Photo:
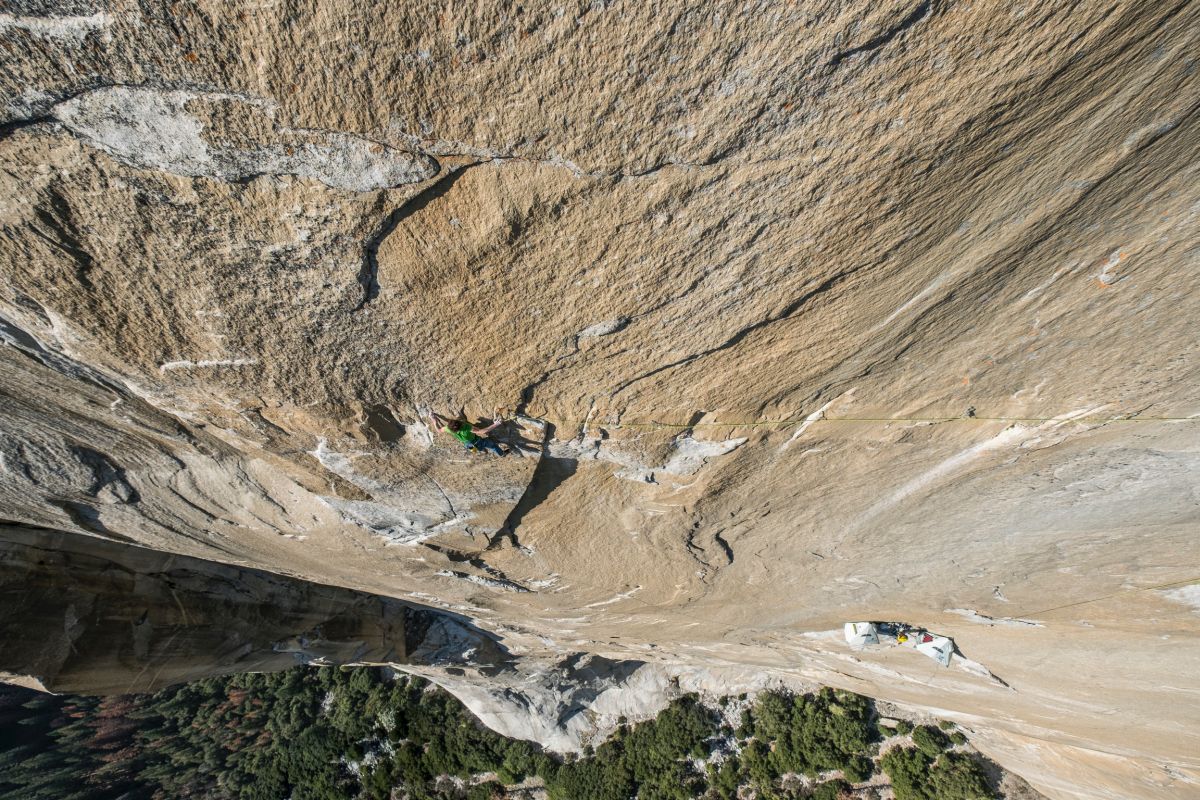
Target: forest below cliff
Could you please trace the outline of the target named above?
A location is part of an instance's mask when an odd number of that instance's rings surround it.
[[[44,695],[13,687],[0,688],[0,798],[7,800],[162,800],[178,798],[329,800],[483,800],[546,797],[556,800],[658,800],[758,798],[834,800],[878,797],[889,782],[897,800],[980,800],[997,796],[982,760],[965,747],[966,739],[949,724],[919,726],[879,717],[870,698],[829,689],[806,695],[770,691],[752,699],[732,697],[707,705],[694,695],[680,696],[653,720],[626,725],[580,757],[551,755],[530,742],[505,738],[483,727],[453,696],[420,679],[371,668],[299,668],[277,674],[247,674],[201,680],[148,695],[97,697]]]

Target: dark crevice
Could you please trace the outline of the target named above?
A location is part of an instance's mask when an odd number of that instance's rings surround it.
[[[704,543],[697,542],[697,538],[701,535],[701,523],[697,521],[692,526],[688,533],[684,543],[690,555],[706,571],[702,581],[708,583],[708,574],[710,570],[714,572],[733,563],[734,559],[734,553],[727,541],[722,536],[720,531],[711,534],[711,541],[719,547],[725,559],[724,563],[720,563],[720,558],[710,559],[709,547]]]
[[[4,140],[14,133],[25,128],[34,127],[54,120],[48,116],[40,116],[34,118],[10,121],[10,122],[0,125],[0,141]]]
[[[427,157],[458,158],[480,158],[479,164],[495,162],[511,162],[535,165],[547,165],[565,169],[573,173],[576,177],[585,178],[622,180],[649,176],[670,168],[678,168],[687,170],[713,167],[728,156],[728,151],[723,151],[702,162],[689,162],[670,160],[663,161],[641,170],[630,172],[617,171],[613,172],[595,171],[590,172],[557,160],[542,159],[503,153],[492,152],[481,155],[479,151],[459,152],[447,151],[429,152],[422,149],[416,150]]]
[[[626,390],[629,386],[658,374],[693,362],[707,356],[735,347],[751,334],[774,323],[788,319],[796,314],[813,298],[829,290],[843,278],[854,271],[849,271],[835,274],[810,291],[795,300],[777,314],[755,323],[740,330],[724,342],[714,347],[658,367],[622,383],[613,392],[614,396]]]
[[[509,538],[514,546],[517,545],[515,532],[527,514],[546,500],[554,490],[574,474],[578,466],[578,461],[572,458],[556,457],[550,455],[547,443],[553,439],[555,428],[553,424],[547,422],[541,447],[542,454],[528,485],[524,493],[501,527],[493,536],[487,549],[494,549],[502,539]]]
[[[718,153],[711,158],[701,162],[684,162],[667,160],[654,165],[643,170],[627,173],[620,172],[610,173],[611,177],[618,179],[637,178],[650,176],[664,170],[672,168],[689,169],[702,169],[714,166],[725,157],[725,153]],[[595,177],[605,177],[604,173],[596,173]]]
[[[362,298],[353,311],[360,311],[380,294],[378,276],[378,250],[382,244],[406,218],[422,210],[435,200],[445,195],[457,180],[471,168],[485,164],[514,161],[533,163],[544,163],[516,157],[499,155],[488,159],[457,166],[450,166],[445,174],[435,179],[426,187],[389,214],[376,232],[368,239],[364,249],[363,263],[358,276],[358,282],[362,288]],[[674,162],[665,162],[635,173],[627,174],[596,175],[591,177],[609,177],[619,179],[630,177],[644,177],[672,167],[691,168],[711,166],[713,162],[693,164]],[[527,404],[537,386],[559,367],[546,373],[522,392],[522,402]]]
[[[897,24],[861,45],[841,52],[835,55],[828,64],[828,68],[836,68],[847,59],[860,54],[881,48],[889,43],[899,35],[908,29],[927,18],[933,10],[933,0],[925,0]]]
[[[37,218],[48,231],[39,226],[31,225],[30,230],[48,243],[74,260],[77,279],[84,288],[90,290],[94,288],[89,276],[96,265],[92,256],[84,249],[71,207],[65,196],[55,189],[49,189],[48,194],[49,207],[39,206],[34,210]]]
[[[700,557],[704,549],[696,544],[695,539],[699,531],[700,523],[695,521],[688,533],[684,543],[689,552],[696,561],[702,565],[708,567],[707,562]]]
[[[713,535],[714,540],[724,553],[728,561],[728,565],[734,563],[734,554],[732,548],[719,532]]]
[[[708,558],[708,547],[696,541],[696,537],[701,535],[700,522],[693,522],[688,533],[688,539],[684,540],[684,544],[693,558],[707,570],[717,570],[723,567],[733,564],[733,549],[719,530],[711,536],[716,546],[721,547],[721,553],[725,555],[725,564],[713,564]]]
[[[540,377],[523,388],[519,396],[519,403],[516,408],[516,413],[521,414],[526,413],[528,404],[533,400],[536,390],[548,380],[550,376],[570,365],[561,363],[542,373]],[[579,353],[578,337],[575,337],[574,351],[556,359],[561,362]]]
[[[423,541],[423,546],[446,557],[452,563],[463,563],[468,564],[491,578],[518,586],[520,585],[512,580],[501,570],[489,564],[476,554],[464,553],[455,549]]]
[[[524,387],[521,391],[519,397],[519,402],[515,409],[518,414],[526,413],[528,405],[532,400],[536,391],[550,376],[550,375],[562,367],[556,367],[541,374],[539,378]]]
[[[435,179],[427,186],[390,213],[376,232],[368,240],[364,249],[363,263],[358,276],[358,281],[363,290],[362,299],[353,311],[358,312],[378,296],[380,289],[378,278],[378,251],[381,245],[395,230],[408,217],[423,210],[434,201],[447,194],[456,181],[471,168],[486,161],[460,166],[451,166],[445,174]]]
[[[570,366],[570,363],[563,363],[581,353],[580,341],[582,337],[578,333],[572,339],[572,351],[555,359],[556,365],[545,371],[534,381],[524,387],[520,393],[520,403],[517,407],[517,413],[525,413],[528,405],[533,400],[536,390],[542,386],[552,375]],[[621,317],[617,322],[616,326],[602,335],[606,336],[613,335],[625,329],[635,317]],[[657,309],[652,309],[639,316],[651,313]]]

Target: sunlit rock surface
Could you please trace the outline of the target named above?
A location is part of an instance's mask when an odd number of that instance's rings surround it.
[[[960,720],[994,758],[1055,798],[1193,797],[1200,789],[1200,600],[1200,343],[1199,4],[1187,2],[973,4],[944,2],[647,5],[594,2],[556,5],[113,3],[9,3],[0,27],[0,518],[366,591],[467,616],[538,673],[558,675],[578,653],[679,671],[700,669],[843,686]],[[943,671],[912,652],[850,652],[836,634],[845,620],[902,620],[953,636],[965,658]],[[425,426],[426,410],[490,420],[497,406],[527,415],[501,431],[524,455],[478,456]],[[487,694],[501,679],[466,671],[456,691]]]

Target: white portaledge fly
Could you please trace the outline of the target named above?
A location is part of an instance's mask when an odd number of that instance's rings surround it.
[[[941,664],[948,667],[956,650],[953,640],[947,637],[931,633],[923,629],[892,622],[846,622],[844,628],[845,639],[852,649],[861,650],[869,646],[900,646],[912,648]]]

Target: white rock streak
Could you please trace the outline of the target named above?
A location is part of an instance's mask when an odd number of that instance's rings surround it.
[[[630,598],[643,588],[639,585],[625,592],[618,594],[610,599],[589,604],[584,608],[595,608],[608,606]]]
[[[239,358],[235,359],[207,360],[193,361],[183,360],[167,362],[160,365],[159,372],[165,372],[183,369],[205,368],[238,367],[253,365],[258,363],[258,359]]]
[[[1064,424],[1085,418],[1103,409],[1105,405],[1099,407],[1079,409],[1059,416],[1033,427],[1015,424],[988,439],[975,444],[942,461],[904,484],[872,506],[846,530],[856,529],[910,497],[930,488],[969,467],[989,454],[1040,441],[1040,434],[1050,431]]]
[[[81,43],[89,33],[107,28],[113,19],[107,13],[97,13],[86,16],[79,15],[75,16],[47,17],[0,14],[0,32],[13,29],[23,30],[38,36],[61,39],[72,39]]]
[[[801,436],[810,426],[823,417],[826,410],[835,402],[836,398],[822,406],[816,411],[807,416],[790,438],[780,446],[779,451],[785,450]]]
[[[1168,599],[1190,606],[1194,612],[1200,613],[1200,583],[1197,583],[1172,590],[1163,592]]]
[[[875,332],[885,327],[905,312],[940,288],[950,276],[949,273],[944,273],[935,279],[921,291],[897,308],[886,318],[874,326],[870,332]]]
[[[730,452],[747,442],[746,437],[721,441],[711,441],[694,439],[687,433],[676,438],[673,452],[661,469],[670,474],[683,476],[695,474],[710,459]]]

